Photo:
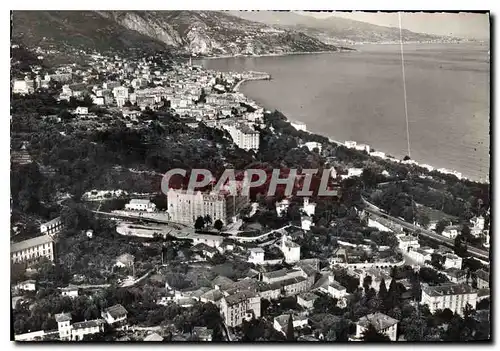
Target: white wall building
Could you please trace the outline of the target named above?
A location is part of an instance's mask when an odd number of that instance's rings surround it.
[[[53,236],[59,233],[63,228],[64,227],[62,221],[60,217],[57,217],[50,221],[42,224],[40,227],[40,230],[41,234]]]
[[[210,216],[214,223],[218,218],[225,224],[230,223],[237,214],[248,202],[248,197],[239,195],[235,196],[197,191],[193,195],[183,190],[169,189],[167,193],[168,203],[168,211],[172,221],[189,225],[193,225],[199,216]]]
[[[454,268],[461,269],[462,267],[462,258],[455,254],[454,254],[449,253],[445,255],[445,261],[443,265],[443,266],[445,269]]]
[[[299,261],[300,259],[300,246],[287,238],[287,235],[283,235],[281,240],[281,244],[280,248],[283,253],[285,258],[285,262],[289,263],[293,263]]]
[[[251,248],[249,249],[250,255],[248,259],[248,262],[256,264],[262,264],[264,261],[264,251],[262,248],[258,247],[256,248]]]
[[[149,200],[143,199],[131,199],[129,203],[125,205],[125,209],[128,210],[136,211],[153,212],[156,210],[156,205]]]
[[[36,261],[42,257],[45,257],[54,262],[54,244],[53,240],[50,236],[46,235],[42,235],[37,237],[20,242],[11,244],[11,260],[13,263],[28,262],[32,262]]]
[[[474,309],[477,301],[477,291],[468,285],[462,284],[455,284],[451,283],[437,286],[423,286],[422,289],[421,303],[428,305],[430,312],[433,313],[439,309],[443,310],[447,308],[453,312],[458,314],[463,315],[463,310],[468,302]]]
[[[391,317],[379,312],[375,312],[377,313],[370,314],[360,318],[356,325],[356,331],[355,340],[362,340],[363,334],[365,332],[369,325],[371,325],[380,333],[387,335],[391,341],[397,341],[397,328],[399,321]]]
[[[310,203],[309,198],[305,197],[303,201],[303,205],[302,209],[307,216],[313,216],[315,213],[316,203],[311,202]]]
[[[261,314],[261,298],[256,293],[246,290],[244,290],[222,298],[220,305],[221,314],[227,326],[234,327],[242,324],[243,320],[250,319],[253,317],[259,318]]]

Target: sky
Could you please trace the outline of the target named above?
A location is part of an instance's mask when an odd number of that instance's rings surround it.
[[[489,39],[489,14],[467,13],[432,13],[416,12],[414,13],[406,12],[402,14],[402,27],[411,31],[439,35],[445,35],[466,38],[471,38],[485,40]],[[398,13],[386,13],[380,12],[376,13],[364,12],[299,12],[318,18],[324,18],[332,16],[341,17],[366,22],[377,25],[393,27],[399,27],[398,17]]]

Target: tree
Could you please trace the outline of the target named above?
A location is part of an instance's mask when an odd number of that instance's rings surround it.
[[[379,290],[378,295],[378,297],[384,301],[387,296],[387,290],[384,277],[382,278],[380,282]]]
[[[445,219],[442,219],[437,222],[436,227],[435,229],[436,233],[441,234],[444,230],[449,224],[449,221]]]
[[[223,227],[223,222],[219,219],[217,219],[214,224],[214,228],[218,230],[218,231],[222,231],[221,230]]]
[[[362,335],[362,339],[367,342],[385,342],[390,341],[389,337],[383,333],[379,333],[376,329],[372,324],[369,324],[365,331],[364,331]]]
[[[295,341],[295,336],[293,324],[293,318],[291,313],[289,316],[287,328],[286,335],[286,340],[289,341]]]
[[[465,238],[460,234],[455,238],[454,245],[454,251],[458,256],[465,257],[467,254],[467,244]]]
[[[200,230],[204,228],[205,224],[205,221],[203,217],[201,216],[199,216],[196,220],[194,226],[194,227],[196,230]]]

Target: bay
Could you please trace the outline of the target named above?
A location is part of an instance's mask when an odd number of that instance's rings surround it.
[[[354,52],[206,59],[199,61],[206,68],[221,71],[262,71],[272,74],[272,81],[253,81],[244,83],[239,90],[268,110],[278,109],[290,119],[306,122],[308,131],[321,134],[340,141],[351,140],[368,144],[373,148],[399,158],[408,155],[400,45],[362,45]],[[489,179],[490,155],[490,66],[487,45],[468,44],[404,44],[404,51],[411,158],[418,162],[457,171],[474,180],[485,180]]]

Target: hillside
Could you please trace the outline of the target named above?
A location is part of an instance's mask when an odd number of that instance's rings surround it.
[[[45,49],[53,48],[60,50],[65,48],[92,49],[103,51],[111,50],[118,51],[127,50],[131,48],[150,49],[165,49],[166,45],[162,42],[126,28],[112,20],[108,19],[93,11],[12,11],[12,41],[23,44],[28,47],[41,47]]]
[[[302,33],[292,30],[277,29],[264,24],[246,20],[223,12],[211,11],[119,11],[117,12],[103,12],[101,15],[111,18],[125,27],[139,32],[173,46],[178,47],[195,54],[212,55],[260,54],[294,52],[336,50],[336,49]]]
[[[162,50],[169,48],[192,54],[209,55],[264,54],[315,51],[336,51],[336,47],[324,43],[301,32],[289,29],[279,29],[260,23],[249,21],[226,13],[213,11],[46,11],[14,11],[12,18],[12,40],[30,47],[55,48],[60,49],[66,47],[87,49],[124,51],[132,48]]]
[[[301,31],[326,43],[358,43],[362,42],[367,43],[396,42],[400,40],[399,28],[387,27],[379,26],[364,22],[347,19],[334,16],[322,19],[287,11],[230,11],[231,14],[245,19],[279,27]],[[447,39],[442,37],[421,33],[417,33],[407,30],[402,31],[404,41],[413,41],[417,42]]]

